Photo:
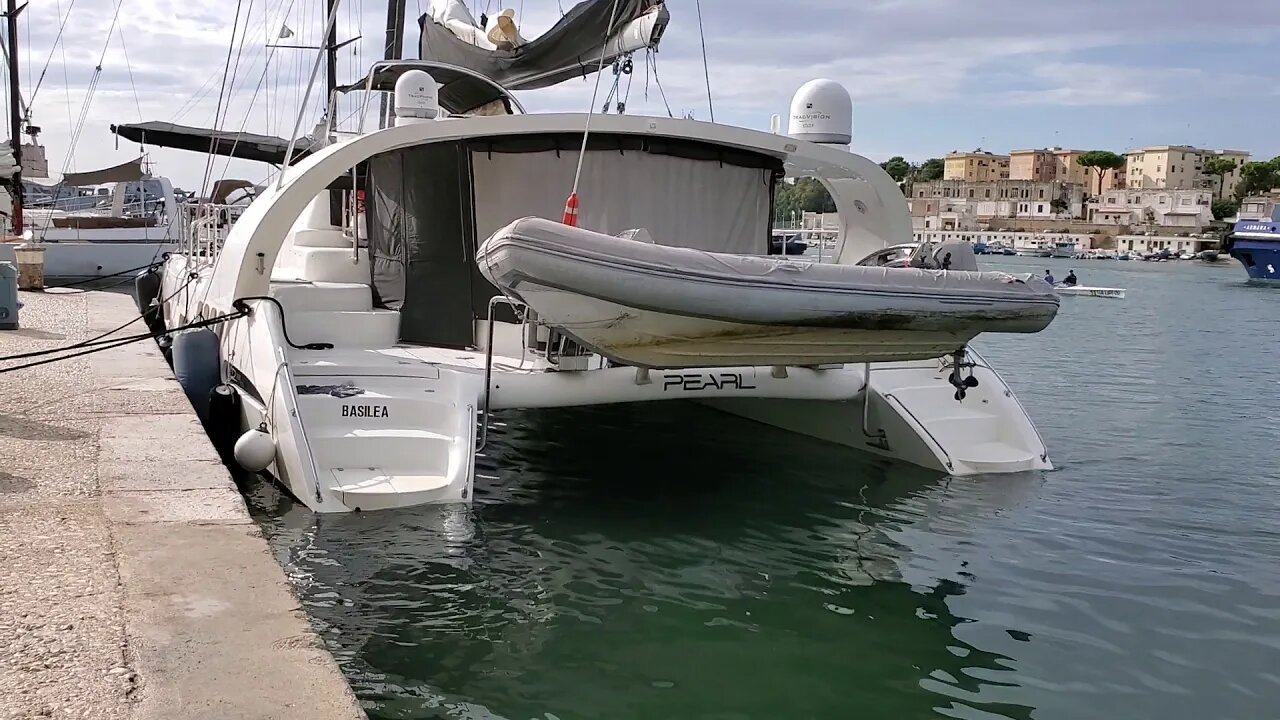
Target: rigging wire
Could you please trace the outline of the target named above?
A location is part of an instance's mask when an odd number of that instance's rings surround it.
[[[267,54],[264,66],[249,102],[249,106],[246,110],[238,130],[237,135],[231,146],[231,153],[227,157],[220,178],[225,179],[229,171],[234,152],[240,140],[240,134],[244,132],[251,114],[252,108],[265,84],[269,85],[268,75],[271,61],[274,57],[278,48],[273,46]],[[294,0],[290,0],[286,13],[292,8]]]
[[[25,49],[26,55],[25,62],[27,73],[27,85],[30,86],[33,82],[32,76],[33,64],[31,61],[31,50],[33,46],[31,39],[31,27],[32,23],[28,22],[25,25],[26,36]]]
[[[597,69],[592,98],[585,124],[580,151],[575,171],[574,180],[569,198],[576,206],[576,196],[588,142],[591,120],[594,114],[600,83],[600,78],[608,46],[606,41],[602,47]],[[614,0],[609,21],[608,27],[612,28],[616,21],[619,0]]]
[[[55,49],[60,47],[63,33],[76,0],[71,0],[64,16],[61,10],[61,0],[58,0],[56,10],[62,18],[47,59],[34,85],[27,103],[28,108],[32,107],[53,57]],[[64,70],[65,72],[65,48],[63,48]]]
[[[138,94],[131,65],[129,59],[124,37],[123,28],[117,27],[117,35],[119,37],[132,91],[138,113],[139,121],[143,121],[143,117]]]
[[[668,101],[658,73],[656,56],[651,50],[647,55],[648,62],[652,67],[655,84],[658,89],[669,117],[674,118],[674,116]]]
[[[63,78],[64,76],[64,94],[66,98],[65,106],[67,111],[68,129],[69,134],[73,130],[73,126],[70,97],[70,85],[66,59],[66,43],[61,43],[59,47]],[[61,0],[57,0],[57,10],[61,13]],[[70,15],[70,7],[67,14]],[[75,0],[72,0],[73,5]]]
[[[224,67],[218,100],[214,115],[214,130],[216,134],[224,98],[226,93],[227,79],[231,64],[231,60],[235,44],[235,33],[239,26],[243,0],[237,0],[236,11],[226,58],[224,62]],[[199,195],[204,195],[205,188],[208,182],[212,164],[213,152],[217,137],[211,137],[206,165],[202,178]]]
[[[115,32],[123,0],[117,0],[111,21],[101,53],[90,80],[82,106],[79,119],[74,125],[60,174],[65,176],[74,156],[76,147],[84,129],[89,111],[102,71],[102,67],[111,39]],[[49,213],[40,229],[40,234],[42,238],[52,223],[54,213]]]
[[[715,121],[710,80],[709,79],[709,67],[707,59],[706,43],[702,17],[701,0],[696,0],[696,4],[699,33],[701,42],[702,56],[704,68],[704,76],[706,84],[707,96],[711,122]]]
[[[298,136],[317,76],[326,52],[322,49],[318,52],[312,67],[305,91],[302,103],[300,103],[298,112],[285,156],[277,177],[277,188],[281,187],[283,183],[285,172],[288,168],[297,143]],[[337,15],[337,0],[326,12],[327,16],[323,37],[327,38],[334,25]]]

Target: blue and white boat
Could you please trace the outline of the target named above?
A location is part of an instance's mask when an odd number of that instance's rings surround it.
[[[1225,242],[1225,248],[1231,256],[1243,264],[1251,280],[1280,281],[1280,219],[1278,210],[1270,220],[1243,220],[1236,222]]]

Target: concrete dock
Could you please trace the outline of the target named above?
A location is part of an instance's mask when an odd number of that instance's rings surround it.
[[[365,717],[337,666],[310,627],[298,601],[154,342],[144,341],[108,351],[0,375],[0,718],[202,719],[263,718],[352,719]],[[137,314],[130,296],[106,292],[22,293],[21,330],[0,332],[0,356],[69,345],[122,325]],[[139,320],[118,335],[145,332]],[[0,362],[0,370],[24,361]]]

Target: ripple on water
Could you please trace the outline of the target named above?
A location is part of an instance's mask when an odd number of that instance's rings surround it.
[[[884,463],[692,406],[643,406],[504,414],[479,465],[475,505],[317,518],[297,509],[266,485],[252,488],[254,508],[317,625],[373,718],[680,718],[977,717],[1269,717],[1280,697],[1280,581],[1273,569],[1280,545],[1273,509],[1280,475],[1269,457],[1280,430],[1270,369],[1280,354],[1278,295],[1242,285],[1234,271],[1171,264],[1088,263],[1076,268],[1088,283],[1128,288],[1126,301],[1066,299],[1059,319],[1043,334],[982,339],[982,352],[1004,373],[1040,426],[1059,469],[1048,474],[954,479]]]

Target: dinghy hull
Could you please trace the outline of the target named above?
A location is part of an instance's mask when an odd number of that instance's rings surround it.
[[[488,280],[532,309],[540,322],[556,328],[584,346],[618,363],[654,368],[711,367],[726,365],[800,365],[928,359],[957,350],[981,332],[1039,332],[1055,317],[1060,299],[1046,283],[993,273],[824,265],[774,258],[721,254],[617,238],[532,217],[508,225],[482,244],[476,259]]]

